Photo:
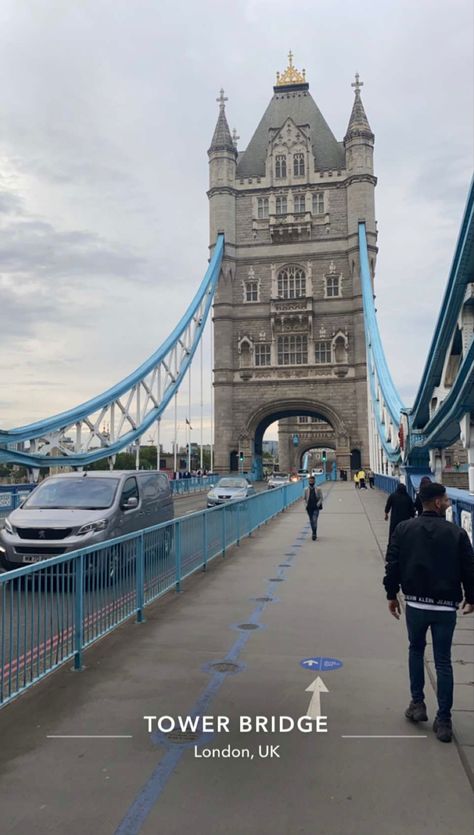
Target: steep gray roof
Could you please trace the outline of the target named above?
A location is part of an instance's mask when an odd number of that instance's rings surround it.
[[[235,147],[233,143],[225,113],[224,106],[221,106],[218,117],[217,122],[209,150],[209,151],[224,150],[230,150],[235,152]]]
[[[264,176],[267,150],[271,129],[280,129],[289,116],[297,126],[308,125],[317,170],[339,170],[345,167],[345,160],[343,144],[337,141],[305,85],[301,85],[300,89],[291,91],[287,88],[283,91],[275,92],[246,150],[239,157],[237,168],[237,178]]]
[[[365,131],[371,133],[371,130],[365,111],[361,98],[359,90],[356,89],[355,94],[355,98],[347,130],[346,137],[349,136],[352,131]]]

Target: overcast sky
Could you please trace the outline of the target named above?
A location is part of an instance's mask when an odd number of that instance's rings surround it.
[[[293,49],[295,66],[305,68],[312,95],[339,141],[344,136],[353,100],[351,85],[356,70],[364,83],[362,98],[375,137],[376,211],[380,236],[376,286],[379,321],[389,364],[406,405],[413,401],[435,326],[469,186],[473,153],[473,20],[471,0],[353,0],[299,0],[249,0],[238,3],[173,0],[2,0],[0,7],[0,395],[0,429],[23,424],[71,407],[118,381],[157,348],[182,313],[205,272],[208,250],[207,153],[219,109],[215,100],[221,85],[226,90],[229,125],[238,129],[240,150],[245,148],[272,95],[275,72],[286,68],[288,48]],[[199,396],[195,390],[193,411],[197,413]]]

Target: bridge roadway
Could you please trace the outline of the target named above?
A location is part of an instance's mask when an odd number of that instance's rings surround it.
[[[467,747],[437,743],[429,725],[413,726],[402,717],[408,700],[405,626],[389,617],[381,585],[386,528],[382,513],[385,497],[376,491],[355,491],[350,484],[327,485],[318,541],[312,543],[301,501],[185,584],[181,594],[170,594],[147,609],[146,624],[126,623],[86,652],[84,672],[62,668],[0,712],[0,831],[12,835],[180,835],[191,830],[199,835],[422,835],[473,835],[472,791],[467,766],[472,746],[472,670],[468,663],[454,666],[457,683],[455,725]],[[327,716],[327,733],[240,733],[241,716],[300,717],[306,714],[312,694],[306,690],[318,674],[302,668],[299,661],[312,656],[338,658],[344,666],[320,674],[329,692],[321,693],[322,714]],[[230,733],[205,733],[197,739],[148,732],[144,716],[185,716],[189,714],[228,717]],[[460,617],[454,659],[472,653],[473,617]],[[237,750],[249,749],[255,758],[204,758],[205,750],[225,750],[228,745]],[[208,665],[224,661],[238,666],[235,673],[215,671]],[[279,757],[259,758],[258,747],[279,746]],[[434,692],[428,681],[427,700],[430,718],[434,715]],[[125,738],[50,738],[70,735],[117,735]],[[246,623],[258,628],[238,629]]]

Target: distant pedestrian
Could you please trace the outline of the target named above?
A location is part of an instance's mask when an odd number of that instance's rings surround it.
[[[451,712],[454,686],[451,659],[451,645],[456,622],[456,610],[461,600],[463,614],[474,613],[474,553],[467,532],[444,518],[450,503],[444,485],[436,483],[426,483],[420,492],[423,511],[421,516],[398,524],[388,545],[386,571],[384,581],[390,612],[398,621],[401,611],[398,596],[401,587],[406,603],[406,619],[409,641],[409,669],[411,701],[405,712],[407,719],[416,722],[428,720],[424,698],[424,655],[427,629],[431,629],[437,684],[438,709],[433,728],[438,740],[447,743],[452,741]]]
[[[423,476],[420,481],[419,489],[416,493],[415,500],[415,509],[417,516],[422,516],[423,510],[422,503],[420,497],[420,492],[426,484],[432,483],[431,478],[427,476]]]
[[[362,489],[367,489],[366,482],[366,474],[364,470],[360,469],[358,473],[359,488]]]
[[[315,478],[310,476],[307,489],[305,487],[304,496],[304,500],[306,508],[310,521],[312,532],[312,538],[314,542],[317,538],[317,533],[319,513],[323,506],[323,495],[321,489],[315,486]]]
[[[369,484],[370,489],[374,489],[375,485],[374,474],[372,470],[368,470],[367,473]]]
[[[356,488],[359,488],[359,477],[358,472],[356,472],[353,477],[354,484]]]
[[[387,521],[390,513],[390,517],[389,540],[392,535],[397,525],[401,522],[414,517],[415,513],[414,503],[410,497],[404,484],[399,483],[395,491],[390,494],[385,505],[385,521]]]

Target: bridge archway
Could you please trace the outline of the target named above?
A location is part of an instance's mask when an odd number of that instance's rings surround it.
[[[349,440],[345,425],[339,414],[331,407],[319,401],[307,399],[284,399],[277,402],[268,403],[256,409],[247,420],[241,443],[244,450],[251,458],[253,475],[257,478],[263,477],[262,452],[263,437],[267,428],[273,423],[284,418],[295,418],[301,416],[306,416],[325,421],[332,427],[334,434],[332,445],[327,444],[328,448],[336,449],[336,459],[341,461],[340,466],[348,466],[349,456]],[[315,448],[315,441],[307,441],[306,449]]]

